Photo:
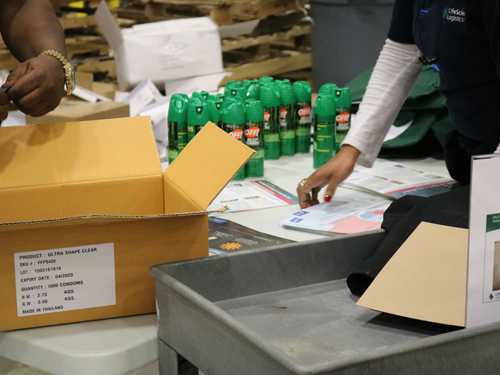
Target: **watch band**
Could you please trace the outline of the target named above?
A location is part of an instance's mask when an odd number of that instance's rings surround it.
[[[75,87],[74,70],[70,62],[66,58],[63,54],[56,50],[53,49],[49,49],[42,52],[42,55],[50,56],[58,60],[61,64],[64,71],[65,77],[65,87],[66,95],[69,96],[71,95]]]

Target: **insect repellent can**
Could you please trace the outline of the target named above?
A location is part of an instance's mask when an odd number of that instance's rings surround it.
[[[274,78],[270,76],[263,76],[259,78],[259,82],[262,86],[263,85],[275,82],[274,81]]]
[[[249,99],[246,103],[246,121],[244,137],[246,145],[252,148],[256,152],[246,164],[246,177],[264,177],[264,161],[265,157],[264,152],[264,109],[261,102],[257,100]]]
[[[224,91],[224,95],[226,98],[229,97],[235,97],[244,100],[246,97],[247,90],[243,82],[239,81],[231,81],[225,86]]]
[[[312,90],[310,84],[305,81],[298,81],[293,84],[296,101],[296,114],[295,118],[296,122],[296,153],[310,153],[312,118]]]
[[[224,110],[222,119],[223,123],[223,129],[235,139],[242,142],[245,142],[245,137],[244,137],[246,117],[245,114],[245,107],[243,103],[239,101],[236,101],[232,103]],[[236,174],[234,177],[235,180],[240,180],[246,178],[245,169],[244,165]]]
[[[335,127],[336,133],[335,134],[336,151],[338,152],[346,136],[350,129],[351,125],[351,115],[352,99],[351,92],[349,88],[340,88],[336,90],[335,101],[336,99],[336,123]]]
[[[201,92],[197,91],[196,91],[191,94],[191,98],[189,99],[199,99],[203,101],[205,101],[204,97]]]
[[[222,128],[222,115],[224,100],[223,96],[219,95],[210,95],[207,100],[208,109],[209,113],[210,121]]]
[[[171,97],[169,106],[168,117],[168,131],[169,135],[168,144],[168,157],[169,163],[173,162],[177,157],[178,155],[188,143],[187,124],[187,109],[188,99],[187,95],[181,94],[176,94]]]
[[[295,97],[293,87],[289,80],[279,81],[278,85],[280,94],[279,123],[280,121],[280,133],[281,155],[284,156],[291,156],[295,155],[296,149],[296,132],[295,109]]]
[[[336,91],[338,88],[336,84],[332,83],[324,83],[320,88],[318,92],[318,94],[322,94],[335,95]]]
[[[199,93],[201,97],[204,101],[207,101],[210,95],[207,91],[200,91]]]
[[[274,84],[272,83],[261,85],[260,92],[260,96],[264,111],[264,143],[265,159],[279,159],[281,155],[280,136],[279,111],[280,103],[279,95]]]
[[[192,140],[199,131],[210,121],[210,117],[207,103],[199,97],[192,97],[189,102],[188,107],[187,119],[188,127],[188,141]]]
[[[314,168],[318,168],[328,162],[335,153],[335,125],[336,109],[334,96],[329,94],[320,94],[318,96],[314,110],[314,150],[313,152]]]
[[[246,99],[249,99],[260,100],[260,84],[258,80],[252,80],[250,84],[247,89],[246,95]]]

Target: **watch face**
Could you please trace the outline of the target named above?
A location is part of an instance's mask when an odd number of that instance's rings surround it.
[[[68,96],[73,92],[76,86],[76,72],[72,65],[68,63],[65,68],[67,73],[66,76],[65,89]]]
[[[70,64],[71,68],[71,79],[73,90],[76,86],[76,69],[71,65]]]

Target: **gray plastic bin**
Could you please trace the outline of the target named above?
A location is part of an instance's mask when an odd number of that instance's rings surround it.
[[[313,76],[316,89],[323,83],[331,82],[343,85],[354,78],[360,73],[374,65],[388,33],[392,16],[392,10],[395,0],[311,0],[312,12],[312,17],[314,21],[312,42],[313,46]]]
[[[500,373],[500,324],[475,329],[463,330],[377,313],[357,306],[346,287],[344,278],[368,256],[372,254],[384,234],[375,234],[368,236],[291,245],[268,250],[155,267],[153,271],[156,281],[158,302],[160,367],[162,375],[177,375],[179,355],[187,359],[197,368],[207,375],[433,375],[483,375]]]

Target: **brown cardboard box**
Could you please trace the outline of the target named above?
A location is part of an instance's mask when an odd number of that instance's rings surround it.
[[[35,117],[27,116],[27,124],[51,124],[60,122],[75,121],[83,121],[107,119],[123,118],[129,116],[129,105],[125,103],[114,102],[112,101],[106,102],[90,103],[75,99],[69,98],[64,98],[60,105],[53,111],[41,117]]]
[[[465,326],[466,319],[468,248],[469,230],[422,222],[391,259],[359,300],[358,305],[378,311],[405,317],[442,324],[461,327]]]
[[[154,312],[154,286],[148,270],[155,264],[208,256],[208,230],[207,207],[224,186],[251,155],[252,151],[213,125],[207,125],[166,172],[162,175],[149,120],[143,118],[80,123],[19,127],[0,129],[0,264],[0,330],[10,330],[148,313]]]

